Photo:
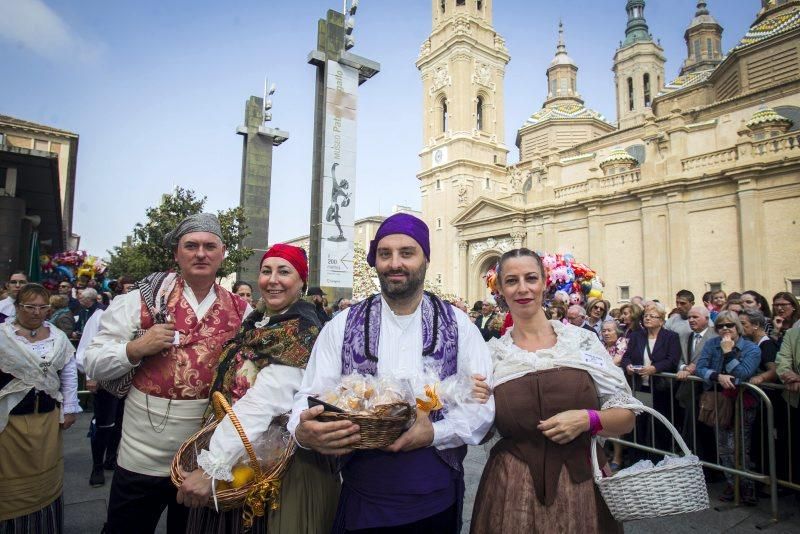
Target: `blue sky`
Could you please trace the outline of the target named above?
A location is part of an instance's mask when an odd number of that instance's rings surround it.
[[[265,74],[277,84],[272,125],[289,131],[292,137],[274,152],[270,233],[271,243],[308,233],[312,136],[314,68],[306,63],[307,55],[316,45],[316,22],[330,9],[342,9],[340,0],[240,0],[229,2],[194,0],[111,2],[103,0],[0,0],[0,58],[4,73],[0,87],[0,113],[73,131],[80,135],[74,229],[82,236],[81,247],[99,255],[123,239],[148,208],[176,184],[208,197],[207,208],[216,210],[238,205],[242,142],[234,129],[243,122],[244,104],[250,94],[261,95]],[[381,72],[359,89],[359,109],[356,217],[389,212],[395,203],[420,208],[417,178],[421,142],[421,83],[414,62],[431,28],[430,0],[361,0],[356,23],[354,52],[382,63]],[[555,51],[558,20],[563,18],[567,50],[579,65],[578,89],[588,105],[616,121],[611,61],[626,27],[625,0],[494,0],[494,26],[506,41],[512,58],[505,77],[506,137],[511,163],[517,160],[515,133],[528,116],[540,108],[546,94],[545,71]],[[649,0],[645,12],[651,33],[662,42],[667,58],[667,80],[675,77],[685,56],[683,34],[697,6],[694,0]],[[709,9],[724,28],[723,49],[728,51],[747,30],[759,8],[759,0],[709,0]]]

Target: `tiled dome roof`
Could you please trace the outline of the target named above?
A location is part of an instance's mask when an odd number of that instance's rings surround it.
[[[601,166],[607,165],[615,163],[629,163],[635,165],[639,164],[636,158],[631,155],[626,151],[620,147],[616,147],[605,157],[599,162]]]
[[[592,118],[608,123],[602,114],[578,103],[555,103],[540,110],[527,119],[526,124],[538,124],[552,120],[564,120]]]
[[[774,110],[768,107],[763,107],[756,112],[746,124],[747,127],[752,129],[769,124],[784,125],[788,127],[792,125],[793,121],[780,115]]]
[[[704,82],[710,76],[714,69],[705,70],[696,72],[691,72],[677,78],[664,86],[662,90],[659,94],[663,94],[687,88],[694,85]]]
[[[800,8],[796,8],[792,10],[767,19],[751,27],[739,43],[733,50],[742,48],[788,31],[794,28],[800,27]]]

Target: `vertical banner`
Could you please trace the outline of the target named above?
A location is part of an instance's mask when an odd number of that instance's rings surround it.
[[[320,287],[352,288],[353,276],[353,253],[356,152],[356,122],[358,73],[356,69],[328,60],[326,69],[325,122],[322,207],[323,211],[319,256],[320,260]]]

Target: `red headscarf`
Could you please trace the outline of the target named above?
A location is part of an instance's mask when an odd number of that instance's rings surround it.
[[[261,260],[261,264],[267,258],[274,257],[278,257],[286,260],[296,269],[303,282],[307,282],[308,274],[308,262],[305,250],[296,246],[285,244],[275,244],[266,251]]]

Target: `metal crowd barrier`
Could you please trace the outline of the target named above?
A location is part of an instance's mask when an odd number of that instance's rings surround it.
[[[734,494],[734,504],[740,504],[739,479],[745,478],[767,485],[770,491],[770,505],[771,517],[768,523],[756,527],[760,529],[774,525],[779,520],[778,505],[778,486],[800,491],[800,481],[793,479],[792,436],[792,409],[796,411],[782,397],[779,401],[786,405],[786,459],[788,478],[779,479],[776,464],[776,434],[775,407],[770,397],[763,389],[783,392],[783,384],[765,383],[758,386],[745,382],[739,385],[734,414],[734,467],[729,467],[721,464],[718,444],[720,429],[718,423],[713,427],[716,448],[715,461],[701,460],[704,467],[735,475]],[[663,413],[681,433],[694,454],[698,454],[698,425],[704,425],[697,420],[699,398],[696,386],[691,387],[691,408],[683,411],[691,430],[691,436],[687,436],[686,428],[678,428],[676,424],[676,385],[686,382],[703,383],[701,378],[692,375],[685,380],[678,380],[675,373],[659,373],[650,377],[651,391],[655,389],[653,377],[669,381],[669,413]],[[758,401],[756,408],[762,417],[753,422],[751,441],[757,432],[760,439],[760,465],[763,472],[752,470],[745,460],[744,425],[743,394],[748,390]],[[677,456],[674,440],[670,438],[670,450],[656,448],[655,419],[650,415],[650,444],[641,442],[635,426],[632,441],[624,438],[608,438],[613,442],[654,454]],[[637,391],[641,377],[633,376],[633,395],[641,400],[648,394]],[[723,391],[719,384],[713,384],[714,391]],[[755,428],[756,422],[760,422],[759,428]],[[667,394],[666,389],[660,394]]]

